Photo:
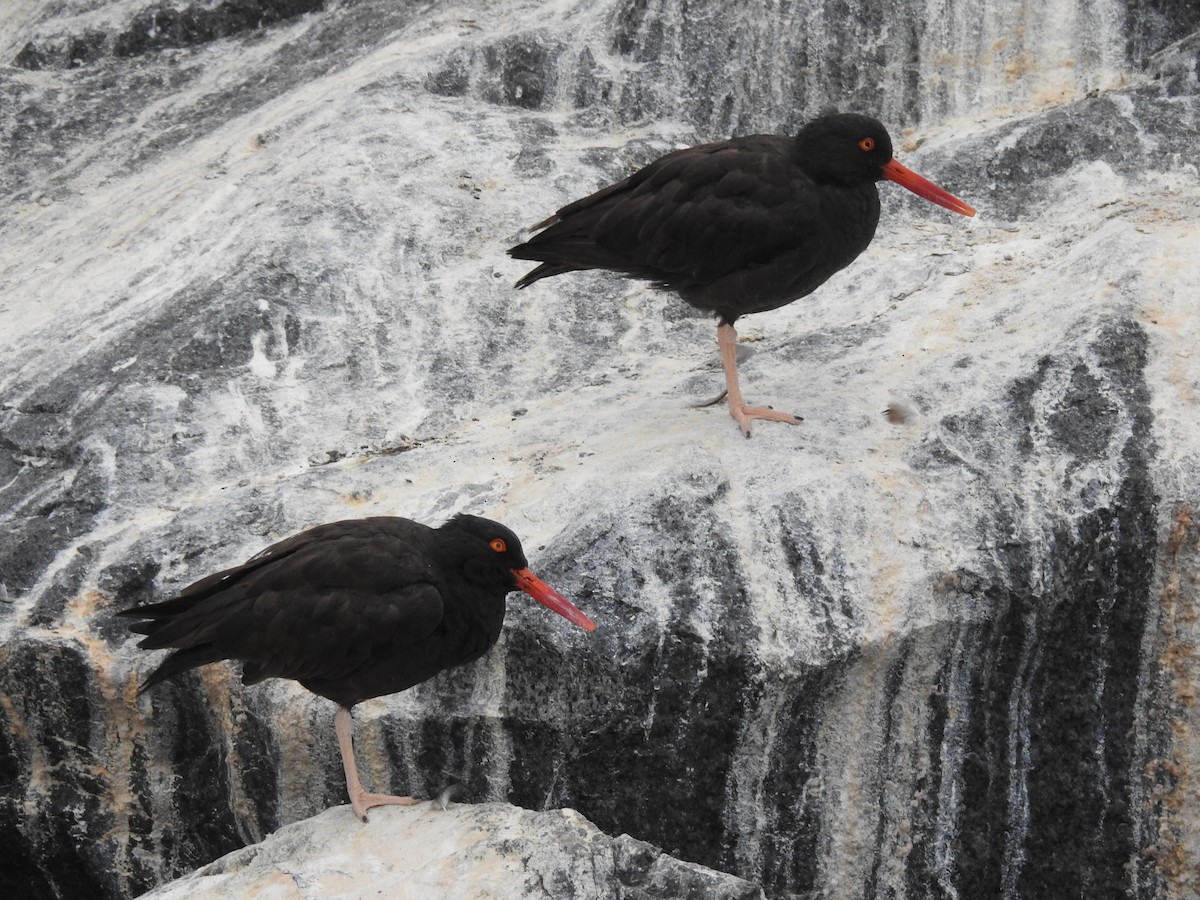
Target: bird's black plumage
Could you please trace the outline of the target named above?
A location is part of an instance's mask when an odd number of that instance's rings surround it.
[[[246,685],[274,677],[293,679],[339,705],[334,722],[354,814],[365,821],[367,810],[379,805],[410,805],[415,798],[366,792],[359,779],[353,753],[351,707],[362,700],[406,689],[446,669],[479,658],[498,640],[504,618],[506,594],[519,589],[588,631],[596,626],[569,602],[530,572],[519,539],[507,527],[483,518],[460,515],[435,529],[404,518],[378,517],[323,524],[271,546],[243,564],[197,581],[171,600],[121,611],[117,614],[138,619],[129,628],[144,636],[140,648],[174,650],[141,685],[139,693],[189,669],[224,659],[240,660]]]
[[[836,114],[814,119],[794,137],[755,135],[670,152],[625,179],[566,206],[533,228],[538,233],[508,251],[512,257],[541,262],[516,283],[523,288],[538,280],[576,270],[606,269],[671,290],[692,306],[713,312],[729,330],[739,316],[777,308],[809,294],[866,249],[874,235],[881,210],[876,182],[886,177],[954,210],[973,215],[969,207],[894,162],[890,137],[882,124],[866,115]],[[726,372],[732,404],[736,390],[736,364],[726,360]],[[753,407],[751,417],[794,419]]]
[[[875,183],[882,176],[880,167],[892,157],[890,139],[880,123],[862,116],[838,116],[819,120],[795,138],[771,135],[754,135],[675,151],[653,162],[630,177],[560,209],[541,232],[509,251],[513,257],[544,262],[519,281],[520,288],[548,276],[579,269],[606,268],[675,291],[690,305],[712,311],[730,323],[743,314],[777,308],[811,292],[865,249],[875,233],[881,207]],[[856,144],[866,135],[876,140],[873,151],[863,152]],[[847,159],[862,165],[837,164]]]
[[[171,600],[118,613],[143,620],[129,626],[146,638],[138,645],[146,649],[172,648],[174,652],[141,684],[142,692],[182,671],[223,659],[240,660],[246,685],[274,677],[294,679],[313,692],[348,707],[368,698],[404,690],[450,667],[476,660],[497,641],[503,622],[506,594],[517,589],[512,571],[528,567],[518,538],[503,525],[476,517],[460,516],[435,529],[405,518],[381,517],[342,521],[318,526],[274,545],[243,564],[198,581]],[[506,551],[497,553],[488,542],[502,539]]]

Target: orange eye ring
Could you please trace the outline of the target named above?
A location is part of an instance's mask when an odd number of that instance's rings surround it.
[[[500,538],[490,540],[489,545],[495,552],[500,553],[506,552],[507,548],[506,542]]]
[[[863,151],[868,152],[872,151],[875,147],[875,142],[873,138],[868,136],[861,139],[858,143],[858,145]]]

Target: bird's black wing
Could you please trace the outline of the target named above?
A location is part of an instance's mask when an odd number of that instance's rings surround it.
[[[131,630],[148,635],[157,627],[153,621],[173,618],[201,600],[226,590],[261,569],[303,550],[308,550],[316,546],[327,546],[347,537],[364,536],[381,532],[394,534],[397,539],[404,540],[408,532],[423,527],[409,520],[386,517],[346,520],[319,525],[272,545],[261,551],[243,564],[218,572],[194,582],[170,600],[118,611],[118,616],[152,620],[131,625]]]
[[[389,533],[388,524],[407,520],[374,520],[384,525],[373,528],[370,519],[321,526],[273,546],[245,564],[198,581],[172,600],[120,613],[145,619],[130,628],[148,636],[138,645],[147,649],[170,648],[177,650],[141,685],[143,691],[180,671],[220,659],[242,659],[244,680],[251,684],[269,677],[328,680],[351,675],[375,649],[385,646],[398,655],[428,636],[442,620],[444,607],[441,593],[431,582],[425,558],[404,534]]]
[[[809,177],[793,162],[791,138],[760,135],[676,151],[663,157],[626,179],[562,208],[542,231],[509,252],[516,258],[539,260],[545,263],[518,283],[523,286],[542,277],[574,269],[605,268],[658,283],[684,295],[732,274],[767,266],[787,255],[793,271],[807,259],[818,260],[826,238],[822,233],[820,200]]]

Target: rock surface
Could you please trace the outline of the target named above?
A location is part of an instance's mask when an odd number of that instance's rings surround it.
[[[601,625],[590,637],[514,599],[502,643],[480,663],[355,710],[365,780],[426,797],[458,779],[465,802],[575,808],[601,828],[761,885],[768,897],[1192,897],[1200,887],[1200,724],[1196,701],[1200,559],[1200,285],[1199,13],[1190,3],[991,0],[975,18],[951,4],[688,3],[608,0],[454,3],[48,1],[0,11],[0,197],[0,686],[0,889],[6,896],[104,898],[134,895],[345,800],[328,704],[285,682],[243,690],[232,666],[213,666],[137,700],[137,677],[153,666],[111,612],[161,596],[309,525],[353,515],[400,514],[435,523],[460,510],[499,518],[521,535],[535,569]],[[745,442],[722,409],[687,407],[720,389],[712,323],[669,296],[601,274],[567,276],[513,292],[524,267],[503,256],[527,224],[672,147],[752,131],[787,130],[832,102],[882,115],[893,127],[902,161],[979,207],[969,223],[884,185],[881,232],[863,257],[803,303],[741,321],[746,395],[804,415],[799,428],[763,425]]]
[[[420,807],[376,809],[368,826],[360,825],[347,805],[278,830],[258,845],[235,851],[144,897],[154,900],[192,900],[269,896],[276,899],[387,897],[397,900],[524,898],[573,898],[577,900],[639,900],[643,898],[706,897],[715,900],[762,900],[762,889],[736,877],[672,859],[650,845],[624,835],[611,839],[572,810],[534,812],[500,804],[453,806],[444,811],[429,804]]]

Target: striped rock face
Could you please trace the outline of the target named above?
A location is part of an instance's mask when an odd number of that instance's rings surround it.
[[[598,623],[590,635],[513,598],[499,643],[480,661],[355,709],[360,772],[371,789],[433,798],[457,781],[458,802],[575,809],[602,830],[761,886],[766,896],[1188,897],[1200,864],[1195,692],[1200,564],[1200,416],[1196,415],[1198,240],[1196,14],[1187,3],[1090,18],[1094,4],[989,1],[980,17],[939,16],[900,0],[860,12],[823,4],[635,3],[196,3],[167,15],[156,2],[45,1],[0,11],[0,762],[1,889],[25,898],[132,896],[343,802],[345,787],[326,702],[285,681],[242,687],[235,665],[217,664],[135,697],[157,658],[138,650],[115,610],[156,600],[317,523],[383,514],[436,523],[464,511],[510,525],[541,575]],[[510,285],[529,268],[504,255],[539,217],[677,148],[748,133],[786,133],[832,105],[885,122],[902,160],[979,209],[970,224],[899,190],[883,189],[880,232],[865,253],[802,302],[738,319],[742,371],[757,393],[805,422],[740,436],[721,407],[689,408],[720,389],[709,318],[664,292],[599,273],[566,275],[517,293]],[[612,896],[595,869],[569,865],[581,896]]]

